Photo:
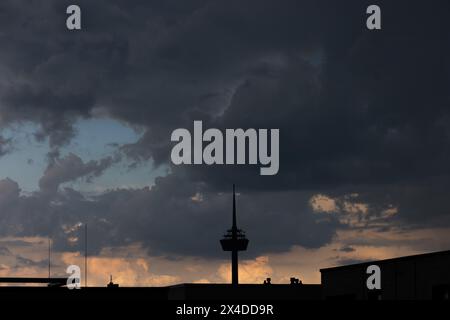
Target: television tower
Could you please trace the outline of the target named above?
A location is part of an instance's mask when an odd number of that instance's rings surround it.
[[[226,251],[231,251],[232,285],[238,285],[238,251],[245,251],[247,248],[249,240],[247,239],[243,230],[237,228],[236,209],[235,189],[235,185],[233,183],[233,201],[232,224],[232,228],[227,231],[223,238],[220,242],[223,250]]]

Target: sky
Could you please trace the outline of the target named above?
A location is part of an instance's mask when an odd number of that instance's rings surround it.
[[[219,240],[231,223],[231,184],[237,184],[238,224],[251,240],[247,251],[240,254],[240,282],[261,283],[270,276],[273,283],[287,283],[294,276],[306,283],[320,283],[320,268],[446,249],[450,249],[450,125],[450,29],[447,25],[450,7],[449,1],[377,1],[382,13],[382,30],[366,29],[368,1],[301,1],[111,0],[77,0],[82,12],[82,30],[70,31],[66,29],[66,8],[74,1],[56,0],[41,1],[5,0],[0,3],[0,276],[46,276],[48,238],[52,241],[52,275],[63,275],[68,264],[83,264],[83,230],[86,223],[89,229],[89,284],[104,286],[112,273],[114,281],[126,286],[164,285],[187,282],[230,282],[229,254],[221,251]],[[280,130],[280,167],[277,175],[261,176],[255,165],[174,165],[171,161],[171,133],[178,128],[192,129],[195,120],[202,120],[204,128],[276,128]]]

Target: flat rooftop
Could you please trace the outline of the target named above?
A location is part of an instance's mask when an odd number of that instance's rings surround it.
[[[450,255],[450,249],[445,251],[440,251],[428,253],[419,254],[407,256],[403,256],[399,257],[380,260],[376,260],[346,265],[339,266],[320,269],[320,272],[324,272],[333,271],[341,269],[358,268],[372,264],[377,263],[385,263],[405,261],[412,260],[435,257]]]

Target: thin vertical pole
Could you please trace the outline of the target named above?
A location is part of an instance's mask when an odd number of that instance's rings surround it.
[[[233,184],[233,210],[232,223],[233,237],[235,234],[237,227],[236,208],[235,189],[235,184]]]
[[[88,252],[88,230],[87,228],[88,226],[86,222],[85,227],[85,286],[87,289],[88,277],[88,268],[87,264]]]
[[[48,277],[50,280],[51,274],[51,237],[49,237],[48,240]]]
[[[232,230],[232,239],[235,247],[237,244],[237,228],[236,207],[235,185],[235,184],[233,184],[233,209]],[[232,249],[232,284],[237,286],[238,282],[238,251],[236,247]]]

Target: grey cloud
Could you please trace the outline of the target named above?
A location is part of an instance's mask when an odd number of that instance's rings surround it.
[[[12,151],[12,139],[10,138],[4,138],[4,137],[0,135],[0,157]]]
[[[19,185],[14,181],[8,178],[5,179],[1,180],[0,181],[0,206],[5,206],[9,203],[14,201],[19,197],[20,191]]]
[[[30,267],[37,267],[42,268],[47,266],[48,265],[48,261],[46,260],[39,260],[37,261],[23,257],[19,255],[18,255],[14,258],[16,258],[16,263],[15,268]]]
[[[108,168],[114,163],[113,157],[108,157],[98,160],[92,160],[85,163],[83,161],[80,157],[70,152],[68,155],[62,158],[56,158],[50,163],[39,181],[39,185],[41,192],[55,194],[60,184],[80,178],[86,178],[88,182],[94,177],[98,177]]]
[[[33,242],[21,240],[0,240],[0,244],[5,247],[28,247],[33,245],[35,243]]]
[[[345,246],[338,249],[338,250],[342,252],[349,253],[349,252],[353,252],[356,250],[353,247],[349,246]]]
[[[0,256],[8,256],[12,255],[12,253],[8,248],[4,246],[0,246]]]

